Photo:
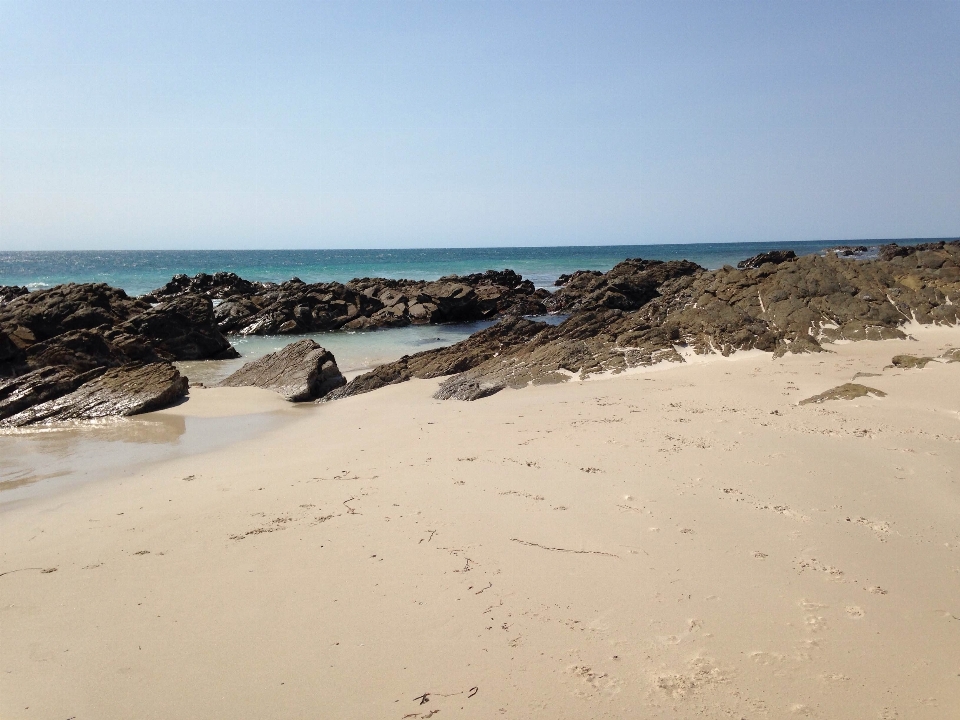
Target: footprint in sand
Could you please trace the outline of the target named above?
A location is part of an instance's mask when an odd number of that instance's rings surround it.
[[[852,619],[859,619],[863,617],[865,613],[864,613],[863,609],[858,606],[847,606],[846,609],[847,616]]]

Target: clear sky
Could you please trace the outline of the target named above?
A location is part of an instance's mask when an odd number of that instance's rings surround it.
[[[285,2],[208,1],[48,2],[0,0],[0,249],[399,247],[649,243],[957,236],[960,225],[960,2],[605,2],[601,1]]]

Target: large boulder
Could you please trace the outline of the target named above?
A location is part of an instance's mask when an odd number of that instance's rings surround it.
[[[238,353],[218,328],[214,319],[212,301],[207,297],[187,294],[155,305],[119,326],[119,330],[144,339],[157,349],[177,360],[225,359],[240,357]]]
[[[162,409],[186,395],[188,391],[188,381],[174,366],[167,363],[152,363],[148,364],[133,364],[108,369],[97,377],[84,383],[71,392],[32,406],[0,421],[0,426],[15,427],[56,421],[97,419],[112,416],[127,416]]]
[[[312,340],[303,339],[247,364],[221,382],[219,386],[228,387],[252,386],[273,390],[291,402],[301,402],[317,399],[346,384],[346,380],[341,373],[332,354]]]

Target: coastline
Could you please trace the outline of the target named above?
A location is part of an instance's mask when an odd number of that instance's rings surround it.
[[[960,467],[960,363],[932,363],[921,369],[885,368],[894,354],[934,355],[960,343],[956,327],[903,328],[917,339],[832,344],[827,353],[772,356],[735,353],[697,363],[665,363],[558,384],[503,391],[479,403],[432,400],[438,380],[416,380],[327,404],[296,408],[281,426],[211,451],[129,469],[123,478],[70,486],[69,491],[35,498],[5,512],[0,572],[41,567],[0,576],[5,671],[0,682],[0,714],[10,718],[91,714],[99,717],[242,716],[421,717],[435,709],[465,717],[661,717],[744,714],[937,718],[960,703],[956,573],[960,549],[956,468]],[[143,417],[222,415],[265,407],[257,390],[198,390],[185,404]],[[800,406],[796,402],[853,379],[858,372],[877,374],[857,379],[887,396]]]

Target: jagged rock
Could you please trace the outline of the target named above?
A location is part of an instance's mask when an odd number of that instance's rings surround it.
[[[767,263],[771,263],[775,265],[794,260],[798,257],[793,250],[774,250],[767,252],[761,253],[738,263],[736,268],[743,269],[753,269],[758,268]]]
[[[24,294],[0,306],[0,327],[22,348],[72,330],[94,329],[100,327],[113,327],[149,309],[149,305],[142,301],[128,297],[125,292],[102,283],[78,284],[71,283],[44,290]]]
[[[404,358],[359,377],[329,398],[343,397],[415,377],[432,377],[460,373],[443,385],[454,395],[457,387],[511,387],[564,381],[577,374],[612,372],[663,361],[683,362],[682,352],[729,354],[739,350],[758,349],[775,354],[823,351],[836,340],[868,340],[906,337],[901,327],[907,321],[956,325],[960,316],[960,243],[945,243],[885,260],[845,260],[833,254],[806,256],[778,264],[768,262],[751,269],[722,268],[711,272],[685,262],[662,263],[639,260],[625,261],[606,274],[580,274],[571,278],[554,294],[551,309],[572,313],[564,323],[512,336],[494,352],[478,353],[486,333],[501,333],[506,321],[457,345]]]
[[[151,302],[157,302],[186,294],[201,295],[211,298],[222,299],[237,295],[249,295],[273,285],[248,281],[231,272],[218,272],[212,275],[205,273],[200,273],[191,278],[184,274],[175,275],[166,285],[140,298],[146,301]]]
[[[634,310],[640,308],[659,294],[658,287],[668,280],[692,276],[704,269],[690,261],[674,261],[666,262],[631,259],[620,263],[607,273],[597,274],[586,272],[576,273],[556,292],[549,298],[549,309],[554,312],[565,312],[606,308],[624,310]]]
[[[131,335],[142,337],[154,347],[177,360],[222,359],[237,358],[239,354],[219,330],[214,320],[212,302],[208,297],[187,294],[178,296],[151,307],[120,325],[119,329]]]
[[[19,286],[0,286],[0,305],[8,302],[16,298],[29,293],[29,289],[27,287]]]
[[[253,386],[276,391],[289,401],[300,402],[316,399],[346,384],[346,380],[340,372],[333,355],[309,338],[289,344],[282,349],[247,364],[221,382],[220,386],[234,387]]]
[[[97,377],[82,384],[75,390],[54,399],[39,403],[0,421],[0,426],[15,427],[44,422],[96,419],[112,416],[127,416],[156,410],[167,406],[186,395],[188,390],[188,380],[173,366],[166,363],[134,364],[108,369]]]
[[[597,277],[602,275],[602,272],[594,270],[578,270],[571,274],[561,274],[555,282],[554,284],[557,288],[567,284],[570,281],[585,276]]]
[[[956,362],[960,362],[960,348],[956,348],[945,351],[940,357],[948,363]]]
[[[36,369],[51,366],[65,366],[82,373],[97,368],[115,367],[137,361],[142,362],[161,362],[172,357],[159,355],[152,346],[138,338],[119,331],[96,329],[70,331],[28,347],[26,351],[26,361],[29,368]]]
[[[925,367],[929,362],[933,362],[935,358],[929,357],[919,357],[906,354],[897,355],[892,358],[892,365],[897,368],[906,369],[914,368],[921,369]]]
[[[532,338],[551,327],[547,324],[510,316],[488,328],[475,333],[468,338],[456,344],[403,357],[393,363],[387,363],[353,379],[343,387],[330,393],[322,400],[327,401],[367,392],[414,378],[434,378],[466,371]]]
[[[855,383],[846,383],[819,394],[800,401],[799,405],[814,404],[818,404],[826,401],[835,400],[851,400],[871,395],[878,397],[885,397],[886,393],[877,389]]]
[[[35,405],[60,397],[75,390],[84,383],[104,372],[99,368],[81,374],[69,367],[61,366],[49,366],[11,379],[0,381],[0,421]]]
[[[224,300],[213,312],[221,332],[247,335],[292,334],[340,329],[363,330],[419,324],[474,321],[506,314],[544,314],[547,310],[545,303],[551,293],[537,289],[512,270],[490,271],[464,276],[449,276],[433,282],[361,277],[344,284],[334,282],[309,284],[295,278],[283,284],[250,283],[232,274],[177,276],[167,285],[143,297],[152,300],[196,294]]]

